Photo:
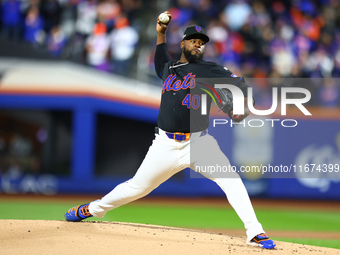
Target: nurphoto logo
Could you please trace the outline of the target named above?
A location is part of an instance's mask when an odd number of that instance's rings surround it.
[[[304,115],[308,116],[312,115],[306,108],[303,104],[307,103],[311,99],[311,95],[310,91],[304,88],[292,87],[282,87],[280,91],[281,97],[279,102],[278,98],[279,98],[278,88],[274,87],[272,89],[272,106],[268,109],[256,109],[253,104],[253,90],[250,86],[247,89],[248,94],[247,101],[247,105],[251,113],[257,116],[267,116],[274,113],[277,109],[280,101],[281,107],[280,112],[282,116],[286,116],[287,112],[287,105],[295,105]],[[238,114],[243,115],[245,112],[244,101],[245,101],[243,93],[240,88],[230,84],[215,84],[215,88],[224,89],[228,89],[231,93],[233,97],[233,114]],[[265,121],[258,119],[248,119],[247,122],[249,127],[259,127],[263,126],[266,122],[271,124],[272,127],[274,127],[274,123],[280,122],[283,127],[293,127],[297,126],[298,122],[293,119],[285,119],[280,121],[279,119],[265,119]],[[222,119],[213,119],[213,126],[221,124],[225,124],[230,123],[231,126],[236,124],[246,126],[246,122],[244,121],[234,124],[232,120]],[[201,114],[206,116],[207,112],[207,95],[203,93],[202,97],[202,101]],[[288,94],[301,94],[303,98],[288,98]],[[259,124],[254,125],[255,121]],[[286,124],[290,122],[290,125]]]

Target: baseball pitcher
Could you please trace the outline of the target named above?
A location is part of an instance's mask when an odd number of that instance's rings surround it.
[[[215,139],[208,133],[209,119],[209,114],[196,116],[194,126],[190,124],[192,108],[198,107],[199,94],[192,93],[198,85],[198,78],[235,78],[234,85],[243,91],[246,103],[247,97],[247,86],[243,79],[236,76],[226,68],[215,63],[204,61],[203,57],[205,46],[209,41],[204,29],[199,26],[193,26],[187,27],[180,43],[182,53],[179,60],[171,60],[167,51],[166,36],[166,31],[171,20],[170,12],[164,12],[169,18],[157,19],[156,29],[157,33],[157,43],[155,55],[155,70],[157,75],[163,82],[163,87],[155,137],[141,165],[134,176],[127,181],[118,185],[110,192],[100,199],[87,204],[74,207],[68,210],[65,215],[66,221],[79,221],[93,216],[101,218],[110,210],[117,208],[145,196],[176,173],[188,167],[195,170],[195,166],[206,165],[213,165],[230,166],[230,162],[220,149]],[[217,184],[225,193],[229,202],[243,222],[246,230],[247,238],[247,244],[261,247],[267,249],[274,249],[276,245],[265,233],[256,216],[244,185],[237,173],[232,173],[226,178],[219,178],[208,172],[202,174]],[[216,91],[218,106],[235,121],[242,121],[250,113],[246,111],[244,115],[233,115],[231,104],[232,100],[227,90],[211,88]],[[208,87],[214,86],[209,83]]]

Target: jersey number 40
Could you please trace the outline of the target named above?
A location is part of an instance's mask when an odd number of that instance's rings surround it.
[[[200,105],[200,97],[199,95],[195,95],[191,96],[191,94],[187,94],[185,98],[183,99],[182,104],[183,105],[187,106],[187,108],[193,107],[191,108],[195,109],[198,109]]]

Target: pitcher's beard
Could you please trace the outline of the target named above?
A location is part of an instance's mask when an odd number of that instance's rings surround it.
[[[198,55],[193,55],[192,56],[191,51],[187,50],[184,46],[183,51],[183,53],[186,58],[189,62],[190,63],[200,63],[198,62],[202,61],[203,57],[203,53],[201,53]]]

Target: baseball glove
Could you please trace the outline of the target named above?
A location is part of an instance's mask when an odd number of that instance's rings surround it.
[[[217,104],[220,109],[221,110],[228,115],[230,119],[231,119],[235,122],[239,122],[242,120],[242,116],[240,115],[234,115],[233,112],[233,97],[230,91],[226,89],[217,89],[219,88],[215,89],[221,100],[221,101],[217,98],[216,103],[217,101]]]

